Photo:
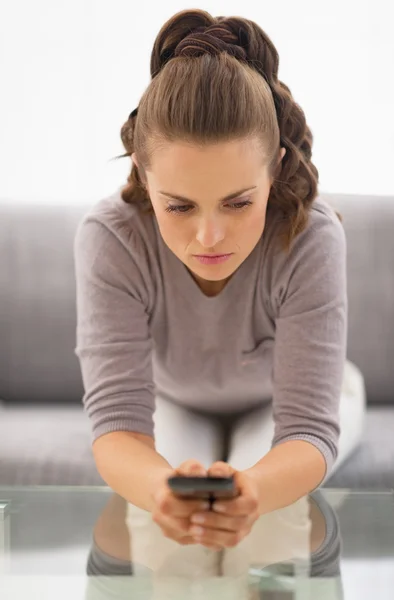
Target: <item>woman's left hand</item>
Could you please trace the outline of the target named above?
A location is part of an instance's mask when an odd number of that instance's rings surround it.
[[[217,550],[234,547],[245,537],[249,534],[255,521],[259,518],[259,503],[258,488],[254,479],[244,472],[234,470],[231,466],[223,462],[216,462],[208,470],[208,475],[219,477],[233,476],[240,495],[233,499],[218,499],[213,505],[213,511],[192,514],[190,532],[196,541],[206,547]]]

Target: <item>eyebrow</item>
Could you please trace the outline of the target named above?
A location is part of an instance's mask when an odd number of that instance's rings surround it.
[[[158,193],[172,199],[196,205],[198,203],[194,201],[185,197],[173,194],[163,191],[158,191]],[[232,193],[218,201],[221,202],[231,200],[236,198],[246,192],[251,191],[257,188],[257,186],[246,188]]]

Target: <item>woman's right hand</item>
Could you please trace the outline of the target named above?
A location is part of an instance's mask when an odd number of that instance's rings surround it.
[[[182,499],[174,495],[168,485],[166,480],[158,489],[153,496],[155,507],[152,513],[152,518],[160,527],[164,535],[168,538],[172,539],[182,545],[189,545],[197,543],[195,539],[190,535],[189,531],[191,524],[190,519],[193,514],[209,511],[210,507],[208,501],[200,500]],[[195,460],[189,460],[181,464],[179,468],[175,469],[170,476],[207,476],[207,471],[202,464]]]

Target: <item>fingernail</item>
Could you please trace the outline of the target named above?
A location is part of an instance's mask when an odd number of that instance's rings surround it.
[[[202,537],[204,532],[204,530],[202,527],[194,526],[190,530],[192,534],[193,535],[197,537]]]
[[[223,513],[226,512],[226,507],[224,505],[220,504],[218,504],[214,503],[213,508],[215,512]]]
[[[204,516],[199,514],[196,514],[192,516],[191,519],[192,522],[195,523],[201,524],[205,522],[205,518]]]
[[[190,469],[193,471],[205,472],[205,470],[201,465],[195,464],[196,465],[191,465]]]

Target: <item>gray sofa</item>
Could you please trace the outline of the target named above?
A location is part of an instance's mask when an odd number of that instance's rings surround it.
[[[76,225],[90,206],[47,206],[2,199],[0,206],[0,485],[60,484],[77,485],[103,484],[95,468],[91,451],[90,425],[81,405],[83,390],[78,362],[74,354],[76,317],[75,310],[75,288],[72,247]],[[327,482],[326,486],[365,489],[394,488],[394,197],[383,197],[323,194],[343,215],[348,244],[349,329],[348,358],[360,368],[365,377],[368,406],[363,443]]]

